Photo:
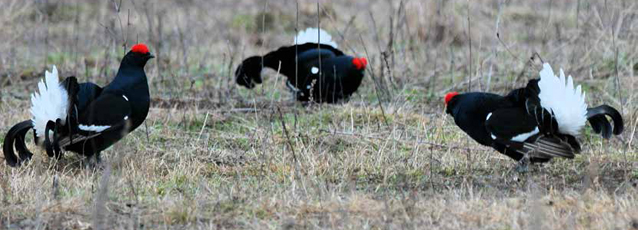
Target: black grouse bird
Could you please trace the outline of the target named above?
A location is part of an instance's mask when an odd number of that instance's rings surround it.
[[[30,128],[34,130],[34,141],[38,144],[42,144],[50,157],[61,157],[61,151],[70,151],[85,155],[91,164],[100,161],[100,152],[109,147],[142,124],[146,118],[149,111],[150,99],[149,89],[144,68],[147,62],[154,57],[145,44],[136,44],[123,58],[116,76],[110,84],[103,88],[91,82],[78,84],[76,77],[68,77],[60,84],[57,70],[54,65],[51,73],[46,71],[44,80],[38,84],[39,92],[34,93],[31,98],[32,105],[31,110],[32,118],[17,124],[10,129],[4,140],[3,150],[6,162],[10,166],[14,167],[31,158],[33,154],[26,148],[25,137]],[[14,152],[14,146],[18,153],[17,157]]]
[[[333,103],[343,99],[348,99],[358,88],[362,81],[367,63],[366,58],[358,58],[346,55],[338,49],[336,43],[332,42],[329,34],[321,29],[309,28],[296,36],[294,45],[282,47],[263,56],[255,56],[245,59],[238,67],[235,72],[237,84],[250,88],[262,83],[261,73],[264,66],[279,72],[287,77],[286,85],[293,93],[298,101],[309,101]]]
[[[617,110],[607,105],[603,105],[593,108],[588,108],[585,99],[585,95],[578,85],[575,89],[571,75],[566,79],[562,69],[560,71],[560,78],[555,75],[550,65],[545,63],[540,73],[540,79],[530,80],[525,88],[515,89],[506,96],[501,96],[496,94],[475,92],[460,94],[455,92],[445,95],[446,112],[454,117],[455,123],[473,139],[483,145],[490,146],[526,166],[528,162],[545,162],[554,157],[573,158],[575,153],[579,153],[581,148],[577,138],[588,120],[596,134],[600,134],[606,139],[610,138],[612,134],[619,135],[623,130],[623,118]],[[612,128],[607,116],[611,118],[614,124]]]

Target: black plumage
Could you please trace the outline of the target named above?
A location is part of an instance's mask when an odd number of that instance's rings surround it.
[[[235,72],[237,84],[250,88],[262,83],[261,72],[264,67],[270,68],[287,77],[286,85],[296,95],[296,99],[300,101],[309,101],[333,103],[343,99],[348,99],[359,87],[364,76],[364,71],[368,61],[364,58],[357,58],[346,55],[341,51],[329,45],[313,43],[305,43],[305,44],[282,47],[263,56],[255,56],[245,59],[238,67]]]
[[[31,158],[32,154],[26,147],[25,136],[30,129],[34,129],[34,137],[36,143],[42,142],[49,156],[61,157],[61,151],[70,151],[84,155],[89,159],[100,160],[100,152],[109,147],[142,124],[148,115],[150,104],[150,94],[144,67],[148,61],[153,57],[144,44],[137,44],[123,58],[116,76],[112,82],[103,88],[91,82],[78,84],[76,77],[68,77],[61,84],[68,95],[68,111],[65,119],[49,120],[46,125],[44,139],[35,135],[34,121],[28,120],[19,123],[9,130],[5,138],[3,150],[7,164],[11,166],[17,166]],[[18,153],[17,157],[14,152],[14,148]]]
[[[482,145],[489,146],[517,161],[521,160],[528,155],[530,162],[545,162],[554,157],[573,158],[575,154],[580,152],[581,148],[576,136],[560,130],[556,114],[541,105],[539,79],[534,79],[529,81],[526,87],[514,90],[505,96],[488,93],[474,92],[461,94],[455,93],[447,94],[445,100],[447,113],[453,116],[456,124],[473,139]],[[604,105],[587,109],[585,115],[595,133],[600,134],[607,139],[613,134],[618,135],[623,132],[623,119],[619,112],[610,106]],[[614,124],[612,129],[608,116]]]

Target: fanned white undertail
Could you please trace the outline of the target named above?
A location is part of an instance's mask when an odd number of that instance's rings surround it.
[[[333,41],[332,40],[332,36],[324,30],[316,28],[308,28],[303,31],[300,31],[295,38],[294,45],[309,43],[317,43],[331,46],[334,48],[338,48],[338,45]]]
[[[32,107],[31,105],[32,123],[38,137],[43,137],[46,125],[48,121],[55,121],[60,118],[64,123],[67,117],[68,99],[68,94],[65,89],[60,83],[56,66],[52,66],[52,72],[46,71],[44,79],[38,83],[38,92],[33,93],[31,96]]]
[[[566,80],[563,70],[560,68],[560,77],[556,76],[549,63],[544,63],[543,68],[540,72],[540,80],[538,83],[540,90],[539,97],[541,102],[541,106],[547,110],[553,112],[559,128],[559,132],[570,135],[577,136],[585,125],[587,120],[587,105],[585,101],[585,94],[582,90],[579,84],[575,89],[572,77],[568,76]]]

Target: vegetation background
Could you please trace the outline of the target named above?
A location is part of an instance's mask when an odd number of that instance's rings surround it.
[[[184,228],[319,229],[638,229],[638,155],[634,141],[637,122],[636,103],[638,36],[638,5],[632,0],[579,0],[569,1],[477,0],[467,1],[427,0],[312,1],[300,0],[225,1],[187,0],[176,1],[130,0],[86,1],[76,0],[2,0],[0,11],[0,128],[2,135],[14,124],[29,118],[29,98],[44,70],[55,64],[64,75],[105,85],[113,78],[122,56],[136,42],[146,42],[157,57],[146,66],[153,102],[146,124],[104,153],[106,165],[100,170],[87,170],[79,163],[83,159],[73,153],[54,163],[41,150],[28,165],[14,169],[0,163],[0,228],[95,229],[179,229]],[[467,137],[444,112],[442,97],[448,91],[487,91],[504,94],[536,77],[542,60],[563,68],[585,87],[590,105],[607,103],[623,111],[627,128],[620,137],[604,140],[588,130],[582,138],[584,150],[575,160],[556,159],[521,175],[512,170],[516,163]],[[291,44],[296,30],[319,26],[330,32],[345,52],[367,57],[370,63],[362,86],[349,102],[335,105],[302,105],[293,101],[276,71],[266,71],[264,84],[251,91],[234,85],[234,70],[241,59]]]

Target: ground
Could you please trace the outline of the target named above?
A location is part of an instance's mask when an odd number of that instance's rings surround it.
[[[82,157],[69,152],[57,163],[39,149],[31,163],[15,169],[0,163],[0,228],[97,229],[180,229],[184,228],[253,229],[638,229],[638,154],[634,140],[637,122],[635,94],[638,48],[638,7],[634,1],[504,1],[414,1],[306,1],[280,0],[258,1],[158,1],[118,0],[104,1],[56,0],[36,1],[4,0],[0,15],[0,139],[13,124],[30,118],[29,99],[45,69],[55,64],[64,76],[76,75],[81,81],[93,81],[103,85],[111,80],[125,51],[138,42],[145,42],[157,57],[146,66],[153,103],[146,123],[104,153],[104,167],[95,170],[82,167]],[[489,148],[480,146],[463,133],[444,112],[443,97],[449,91],[486,91],[502,94],[536,77],[542,60],[563,68],[585,87],[589,105],[609,104],[623,112],[626,130],[622,135],[605,141],[588,128],[581,138],[584,151],[573,160],[556,159],[547,164],[532,166],[527,174],[515,172],[515,162]],[[330,32],[346,53],[367,57],[370,63],[362,86],[349,102],[332,105],[304,105],[292,101],[281,77],[274,71],[264,72],[265,83],[250,91],[234,84],[234,70],[241,59],[291,44],[296,30],[318,25]]]

